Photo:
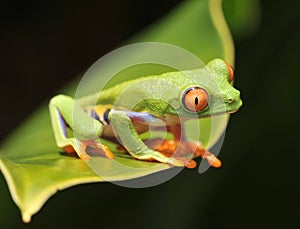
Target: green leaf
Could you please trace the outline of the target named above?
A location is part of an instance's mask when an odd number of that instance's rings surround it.
[[[233,35],[235,39],[240,40],[249,36],[255,32],[259,26],[261,17],[260,0],[242,0],[244,1],[236,0],[225,0],[223,6],[224,12],[226,20]]]
[[[57,148],[52,131],[47,104],[44,104],[39,110],[7,139],[0,149],[0,168],[6,179],[13,199],[21,211],[24,222],[29,222],[32,215],[36,213],[51,196],[58,191],[74,185],[91,182],[100,182],[105,180],[94,173],[85,162],[75,157],[67,156]],[[130,42],[151,41],[164,42],[176,45],[186,49],[196,55],[204,62],[217,57],[223,58],[233,65],[234,59],[234,53],[232,41],[222,13],[221,0],[204,0],[200,1],[186,1],[180,5],[160,22],[142,33]],[[106,180],[118,181],[140,177],[171,168],[163,163],[138,161],[116,154],[115,161],[98,157],[97,161],[104,172]],[[214,118],[217,124],[211,131],[211,119],[200,120],[201,129],[200,140],[205,146],[210,147],[217,141],[224,130],[228,120],[228,114]],[[119,163],[139,169],[124,171],[119,167]],[[77,88],[72,84],[65,92],[69,94]],[[192,128],[193,124],[189,123],[186,128]],[[113,147],[113,143],[108,143],[108,147]]]

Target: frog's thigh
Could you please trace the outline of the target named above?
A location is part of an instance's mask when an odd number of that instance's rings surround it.
[[[92,140],[96,138],[101,135],[103,128],[102,124],[98,121],[92,118],[75,102],[73,98],[68,96],[62,95],[58,95],[51,99],[49,106],[51,117],[52,126],[54,130],[55,134],[62,135],[62,134],[66,135],[65,124],[66,122],[74,133],[78,134],[83,137],[87,140]]]

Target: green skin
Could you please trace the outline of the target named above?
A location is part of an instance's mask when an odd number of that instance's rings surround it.
[[[220,59],[214,59],[207,64],[205,68],[182,72],[170,72],[155,76],[150,76],[124,82],[113,87],[104,90],[100,93],[76,100],[70,97],[63,95],[58,95],[51,99],[49,106],[50,110],[52,125],[58,147],[65,149],[70,145],[81,158],[88,159],[89,157],[81,143],[86,141],[93,142],[97,142],[98,136],[110,138],[117,135],[122,144],[133,157],[140,160],[155,160],[164,163],[168,163],[175,166],[185,166],[183,161],[173,157],[168,157],[163,154],[147,147],[138,134],[147,130],[141,127],[151,125],[158,126],[163,125],[169,127],[180,124],[180,121],[190,119],[201,118],[223,113],[232,113],[238,110],[242,104],[240,97],[240,92],[233,87],[231,82],[229,82],[230,74],[228,67],[224,61]],[[188,88],[198,87],[204,89],[207,93],[209,97],[208,105],[204,109],[199,112],[194,112],[187,109],[183,101],[183,97]],[[110,125],[105,125],[90,116],[83,108],[94,107],[110,107],[110,111],[108,117]],[[77,138],[69,138],[64,132],[64,127],[61,117],[74,133]],[[146,118],[139,117],[139,114],[146,114]],[[97,147],[105,149],[104,145],[98,144]],[[134,118],[129,116],[134,112]],[[103,116],[100,111],[98,115]]]

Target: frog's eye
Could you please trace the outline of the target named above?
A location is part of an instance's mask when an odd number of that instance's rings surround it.
[[[233,81],[234,77],[234,73],[233,69],[230,64],[229,64],[226,62],[225,62],[227,66],[229,74],[229,82],[231,83]]]
[[[184,107],[190,111],[195,112],[199,112],[201,111],[207,106],[208,102],[208,94],[204,89],[197,87],[193,87],[186,90],[186,91],[183,95],[182,100]]]

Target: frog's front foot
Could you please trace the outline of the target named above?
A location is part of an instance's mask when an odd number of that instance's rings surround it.
[[[185,162],[182,157],[182,159],[171,157],[172,155],[171,153],[163,152],[155,149],[155,147],[150,147],[150,152],[140,155],[136,154],[137,155],[133,155],[133,157],[140,160],[153,161],[170,164],[171,165],[181,167],[185,166],[186,163]],[[128,153],[130,152],[124,147],[125,146],[120,145],[116,148],[120,151],[124,151]],[[150,146],[145,142],[148,147]]]
[[[179,148],[177,142],[173,140],[165,140],[158,138],[154,139],[148,140],[145,143],[148,147],[161,153],[167,157],[172,158],[177,161],[181,161],[184,166],[188,168],[195,168],[197,165],[196,161],[192,160],[193,155],[189,154],[189,151],[184,150],[184,146],[182,144]]]
[[[217,168],[221,167],[222,163],[215,155],[203,148],[199,142],[194,142],[196,143],[191,143],[191,146],[196,149],[195,150],[194,156],[197,157],[197,156],[201,156],[201,158],[206,159],[211,166]]]
[[[222,164],[220,160],[213,154],[210,152],[206,150],[197,142],[190,142],[186,141],[182,142],[179,143],[174,140],[165,140],[157,138],[158,139],[152,139],[145,142],[148,146],[149,147],[155,150],[160,152],[168,157],[172,157],[177,159],[183,161],[186,167],[189,168],[194,168],[198,165],[197,164],[192,158],[199,156],[203,157],[202,158],[207,160],[210,165],[216,168],[219,168]]]

